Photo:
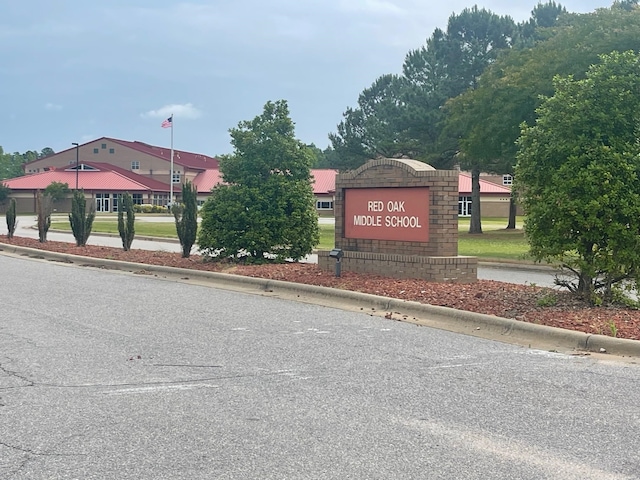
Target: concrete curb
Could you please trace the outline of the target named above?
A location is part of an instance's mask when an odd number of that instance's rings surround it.
[[[249,293],[278,297],[358,311],[372,315],[383,315],[387,318],[515,344],[561,351],[603,352],[619,356],[640,357],[640,341],[591,334],[540,325],[444,307],[424,304],[340,289],[230,274],[143,264],[52,252],[0,243],[0,253],[79,265],[140,273],[152,273],[180,280],[199,280],[223,289],[237,290]]]

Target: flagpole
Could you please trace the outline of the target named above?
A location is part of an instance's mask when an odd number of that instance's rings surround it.
[[[170,164],[170,196],[169,203],[170,209],[173,205],[173,192],[174,162],[174,158],[173,135],[173,113],[171,116],[171,141]]]

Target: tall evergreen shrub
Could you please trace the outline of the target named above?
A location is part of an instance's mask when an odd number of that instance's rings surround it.
[[[82,190],[75,190],[73,194],[72,203],[72,210],[69,216],[72,231],[76,241],[76,246],[85,246],[91,232],[92,226],[95,216],[95,207],[92,203],[87,212],[86,204],[86,200]]]
[[[7,235],[9,239],[13,238],[15,231],[17,223],[16,216],[16,211],[17,203],[15,198],[11,198],[9,206],[6,213],[6,220],[8,231],[8,235]]]
[[[172,211],[175,221],[177,233],[182,249],[182,257],[187,259],[190,255],[192,247],[196,240],[197,232],[197,189],[189,180],[182,184],[182,204],[176,204],[172,207]]]
[[[135,229],[134,225],[135,221],[135,214],[132,196],[127,192],[122,195],[119,203],[118,204],[118,228],[120,236],[121,237],[124,251],[129,251],[135,234]],[[126,214],[126,222],[125,219],[125,212]]]
[[[39,235],[39,242],[44,243],[47,241],[47,234],[50,227],[51,221],[52,206],[53,202],[51,196],[38,191],[36,197],[36,207],[37,223]]]

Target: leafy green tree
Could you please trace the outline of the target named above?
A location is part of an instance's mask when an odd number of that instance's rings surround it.
[[[172,211],[175,221],[177,233],[182,249],[182,257],[187,259],[190,255],[192,247],[196,240],[198,225],[197,219],[198,215],[197,204],[197,188],[188,180],[182,184],[182,203],[172,205]]]
[[[344,114],[344,120],[337,126],[337,133],[330,134],[329,138],[334,149],[342,161],[341,169],[354,169],[371,159],[377,157],[395,157],[412,154],[411,141],[407,134],[406,116],[403,109],[406,84],[402,78],[396,75],[382,75],[372,85],[361,93],[358,99],[358,107],[354,109],[348,108]]]
[[[47,186],[44,191],[45,194],[49,195],[54,203],[60,200],[65,198],[70,191],[69,187],[67,183],[53,182]]]
[[[0,183],[0,204],[4,203],[8,197],[11,192],[10,188],[6,185],[4,183]]]
[[[458,135],[443,131],[444,112],[443,107],[447,100],[470,88],[475,88],[482,73],[497,58],[501,51],[511,47],[516,26],[510,17],[496,15],[487,10],[473,7],[449,18],[447,30],[436,29],[423,47],[408,53],[405,59],[402,75],[383,75],[369,88],[364,90],[358,100],[358,108],[348,108],[335,133],[330,134],[329,138],[339,159],[338,169],[352,169],[377,156],[396,157],[405,156],[425,161],[438,168],[449,168],[461,159],[457,155],[458,149]]]
[[[72,210],[69,215],[69,219],[71,227],[77,246],[85,246],[91,232],[94,219],[95,219],[95,207],[92,202],[91,205],[87,210],[85,197],[83,190],[73,190],[72,206]]]
[[[22,154],[18,152],[11,154],[5,153],[1,146],[0,149],[0,180],[18,177],[24,175],[23,163],[54,154],[55,152],[49,147],[44,148],[41,153],[34,151],[28,151]]]
[[[49,147],[46,147],[41,150],[40,154],[38,154],[38,158],[44,158],[55,154],[54,150],[53,149]]]
[[[545,100],[537,110],[538,118],[533,126],[523,125],[515,179],[526,213],[525,227],[532,255],[539,260],[559,261],[574,277],[557,281],[590,302],[611,301],[613,286],[629,278],[640,284],[640,144],[637,139],[640,132],[640,59],[636,53],[630,51],[601,56],[601,62],[588,70],[586,78],[558,77],[554,80],[555,94]]]
[[[324,151],[319,148],[313,143],[306,146],[310,149],[313,158],[312,163],[312,168],[317,169],[329,169],[333,168],[333,163],[331,163],[335,161],[335,153],[329,145]]]
[[[122,242],[124,251],[129,251],[135,235],[135,213],[133,199],[131,195],[127,192],[126,192],[120,196],[120,200],[118,203],[118,229]]]
[[[22,165],[25,161],[21,154],[17,153],[11,154],[5,153],[0,146],[0,179],[8,179],[13,178],[24,175]]]
[[[536,42],[528,48],[514,48],[503,53],[482,75],[476,89],[468,90],[446,104],[446,128],[459,137],[461,156],[477,163],[480,170],[491,172],[513,174],[517,149],[516,140],[520,134],[520,126],[523,121],[533,126],[536,116],[536,110],[543,98],[553,95],[553,79],[555,75],[573,75],[576,79],[583,78],[589,66],[598,62],[598,55],[615,51],[638,50],[637,40],[640,36],[640,9],[625,10],[620,8],[600,9],[590,14],[566,14],[563,8],[552,3],[540,6],[531,14],[537,33],[529,35]],[[515,207],[510,216],[515,227]]]
[[[224,183],[215,187],[201,212],[202,221],[198,238],[199,248],[207,255],[230,259],[242,259],[248,262],[282,261],[289,258],[297,261],[310,253],[319,240],[317,214],[314,205],[310,171],[312,156],[308,148],[295,138],[293,121],[289,118],[288,102],[282,100],[265,104],[262,114],[249,121],[240,122],[238,127],[230,130],[234,153],[219,160]]]
[[[557,25],[563,15],[567,14],[566,8],[554,1],[549,1],[546,3],[538,3],[531,12],[531,16],[529,20],[518,25],[516,32],[516,39],[514,43],[519,47],[532,47],[537,41],[542,40],[545,36],[546,29]]]
[[[614,0],[613,6],[611,7],[622,9],[627,11],[631,11],[632,10],[638,6],[638,0]]]
[[[15,198],[11,198],[9,206],[6,213],[6,221],[8,232],[7,236],[9,239],[13,238],[16,229],[17,223],[17,218],[16,213],[17,203]]]

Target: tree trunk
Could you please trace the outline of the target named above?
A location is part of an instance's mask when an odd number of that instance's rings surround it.
[[[516,210],[517,210],[516,206],[515,195],[513,191],[512,189],[510,197],[509,215],[508,224],[506,228],[507,230],[512,229],[516,229]]]
[[[472,234],[482,234],[481,221],[480,194],[480,170],[477,166],[472,169],[472,196],[471,213],[469,233]]]

